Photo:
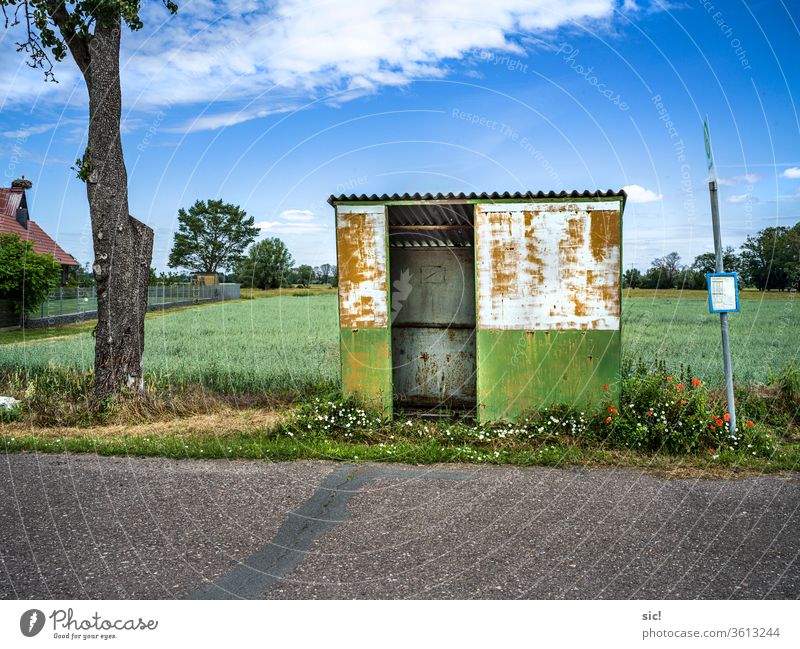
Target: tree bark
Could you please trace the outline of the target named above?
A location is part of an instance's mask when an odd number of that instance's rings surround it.
[[[95,383],[94,396],[98,403],[125,390],[143,394],[144,317],[147,309],[147,292],[153,245],[153,229],[129,215],[127,174],[124,161],[120,132],[121,106],[122,102],[119,69],[120,39],[120,23],[104,25],[98,21],[93,35],[88,40],[89,65],[82,69],[88,87],[90,116],[86,162],[90,163],[87,187],[95,257],[93,265],[97,288],[98,316],[95,349]]]

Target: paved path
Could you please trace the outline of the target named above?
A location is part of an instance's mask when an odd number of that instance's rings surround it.
[[[684,479],[666,480],[633,470],[526,468],[454,465],[427,467],[369,464],[355,466],[323,462],[182,461],[66,455],[14,454],[0,457],[0,598],[800,598],[800,481],[764,476],[735,481]]]

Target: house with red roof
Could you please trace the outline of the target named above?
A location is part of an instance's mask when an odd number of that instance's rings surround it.
[[[62,265],[62,283],[66,283],[67,277],[70,271],[79,265],[76,259],[62,248],[34,221],[30,219],[26,194],[26,190],[32,187],[31,181],[22,177],[13,181],[10,188],[0,188],[0,234],[12,233],[19,235],[20,239],[32,242],[34,252],[41,254],[50,254]]]

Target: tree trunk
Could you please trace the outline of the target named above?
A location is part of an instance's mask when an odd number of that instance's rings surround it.
[[[127,176],[120,137],[121,89],[119,73],[120,24],[103,25],[99,21],[89,43],[89,64],[84,71],[89,94],[90,118],[86,162],[90,163],[87,185],[95,258],[93,265],[97,288],[98,319],[95,348],[95,400],[99,402],[126,389],[141,394],[144,390],[143,364],[144,336],[144,318],[147,307],[147,292],[153,245],[153,230],[129,215]]]

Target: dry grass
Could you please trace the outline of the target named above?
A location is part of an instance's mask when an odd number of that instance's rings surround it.
[[[0,425],[0,437],[12,438],[25,435],[48,439],[76,438],[115,439],[132,437],[172,435],[178,437],[207,438],[217,438],[272,430],[287,420],[292,409],[241,409],[225,407],[215,411],[134,424],[121,422],[80,427],[74,426],[39,426],[26,422],[17,422]]]
[[[638,288],[634,289],[626,288],[622,292],[623,298],[670,299],[695,300],[706,300],[708,296],[707,290],[655,289],[646,289]],[[797,292],[761,291],[753,289],[740,289],[740,299],[773,301],[778,300],[792,300],[800,298]]]
[[[241,288],[241,299],[251,299],[273,297],[287,297],[305,295],[319,295],[336,294],[338,289],[320,285],[313,285],[307,288],[297,287],[290,287],[274,289]]]

